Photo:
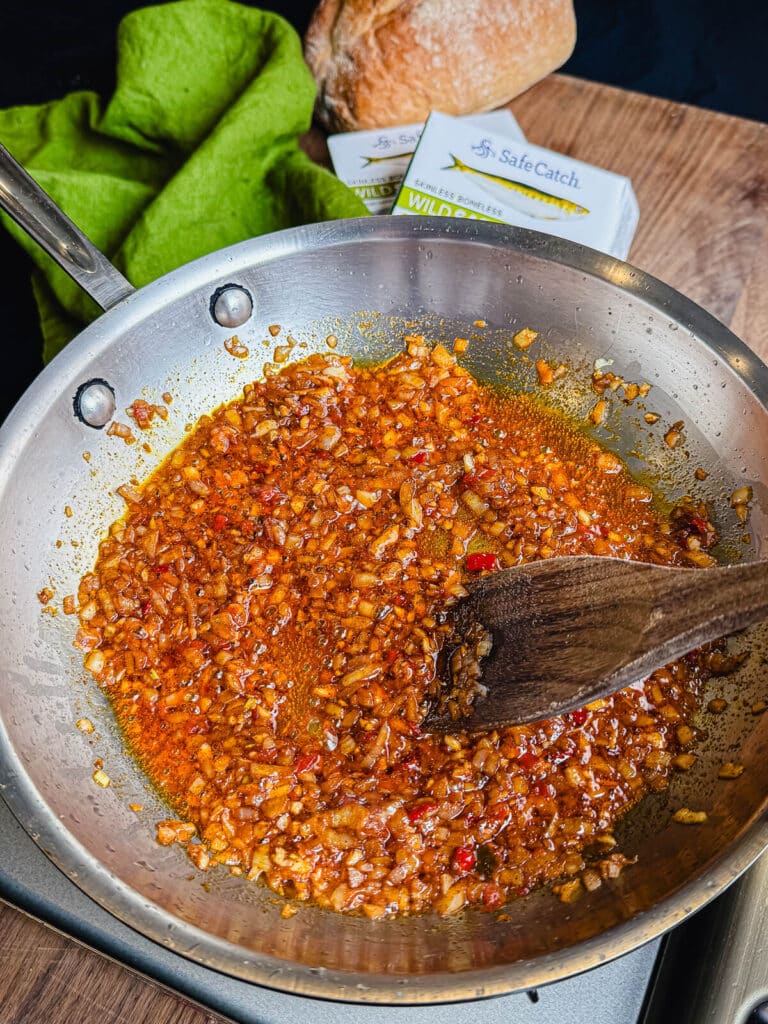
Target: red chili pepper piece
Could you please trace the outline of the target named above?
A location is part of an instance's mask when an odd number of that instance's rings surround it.
[[[518,764],[527,771],[538,765],[539,759],[535,754],[530,751],[527,751],[518,758]]]
[[[409,820],[413,823],[417,822],[429,813],[437,809],[437,803],[431,801],[427,801],[421,803],[410,809],[407,813]]]
[[[503,896],[498,886],[492,883],[484,886],[483,895],[483,902],[487,909],[495,909],[503,904]]]
[[[483,467],[470,474],[465,474],[463,478],[463,483],[467,486],[472,487],[483,481],[493,479],[497,474],[497,470],[487,467]]]
[[[466,561],[466,568],[472,572],[477,572],[486,570],[491,571],[498,568],[498,559],[497,555],[491,552],[476,552],[467,556]]]
[[[707,533],[708,527],[708,523],[704,520],[700,518],[696,517],[691,517],[691,525],[699,534],[703,535]]]
[[[295,765],[295,773],[298,774],[305,772],[315,771],[320,765],[321,760],[319,752],[307,752],[299,757]]]
[[[497,803],[490,806],[486,809],[486,815],[490,820],[498,822],[506,820],[509,815],[508,805],[504,803]]]
[[[222,513],[216,513],[213,518],[212,526],[215,531],[221,531],[228,525],[228,517]]]
[[[160,564],[156,564],[151,567],[151,571],[158,577],[165,573],[170,571],[169,565]]]
[[[458,873],[465,874],[469,872],[475,867],[476,861],[476,856],[473,850],[467,846],[463,846],[456,849],[453,854],[452,865],[453,870]]]
[[[580,709],[569,713],[568,718],[573,725],[580,726],[584,725],[588,717],[588,712],[584,709]]]
[[[552,799],[556,794],[555,787],[548,783],[543,781],[539,781],[533,786],[531,791],[535,796]]]
[[[384,657],[385,663],[390,664],[396,660],[398,653],[395,649],[391,649],[386,652]]]
[[[272,503],[279,499],[280,495],[280,491],[276,488],[272,487],[263,487],[258,490],[257,496],[260,501],[266,504]]]
[[[475,425],[481,421],[482,416],[478,414],[474,414],[467,417],[466,422],[470,425]]]
[[[577,532],[583,535],[603,537],[607,536],[609,531],[606,526],[599,524],[592,524],[590,527],[580,523],[577,526]]]
[[[151,608],[151,599],[146,599],[148,600],[144,601],[140,607],[140,612],[142,616],[147,615]]]
[[[153,411],[149,404],[143,400],[137,399],[132,404],[132,414],[137,424],[144,430],[151,422]]]
[[[425,464],[427,457],[427,451],[420,451],[415,454],[411,457],[410,461],[417,464]]]

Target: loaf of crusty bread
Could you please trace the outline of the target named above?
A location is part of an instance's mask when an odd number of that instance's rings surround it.
[[[423,121],[432,109],[455,115],[486,111],[503,104],[560,66],[572,52],[576,33],[573,0],[320,0],[305,36],[305,58],[318,83],[317,117],[330,130],[355,130]]]

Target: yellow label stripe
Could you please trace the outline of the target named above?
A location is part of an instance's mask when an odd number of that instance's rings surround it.
[[[505,223],[505,221],[487,215],[455,203],[442,199],[438,199],[425,193],[407,186],[402,186],[395,207],[406,211],[410,213],[425,216],[447,216],[488,221],[496,223]]]

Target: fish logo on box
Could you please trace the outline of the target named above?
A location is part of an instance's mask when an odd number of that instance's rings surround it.
[[[413,155],[413,150],[407,152],[403,152],[384,155],[378,155],[370,156],[361,154],[360,158],[363,162],[362,166],[367,167],[373,165],[400,160],[409,160]]]
[[[562,220],[589,215],[588,209],[570,200],[527,184],[471,166],[451,153],[450,157],[453,162],[442,170],[455,170],[471,176],[479,188],[495,200],[533,218],[547,220]],[[482,157],[496,156],[487,139],[483,139],[477,147],[470,147]],[[483,152],[477,152],[482,146]]]

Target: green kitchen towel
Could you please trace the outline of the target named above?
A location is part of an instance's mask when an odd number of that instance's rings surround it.
[[[298,136],[310,126],[316,85],[303,60],[300,41],[292,27],[278,15],[225,0],[180,0],[130,13],[119,25],[116,91],[104,110],[97,94],[81,91],[41,106],[0,110],[0,140],[72,219],[137,287],[192,259],[238,241],[296,224],[366,214],[364,204],[332,174],[314,163],[298,146]],[[44,339],[43,360],[48,361],[100,310],[7,216],[3,221],[36,263],[33,282]]]

